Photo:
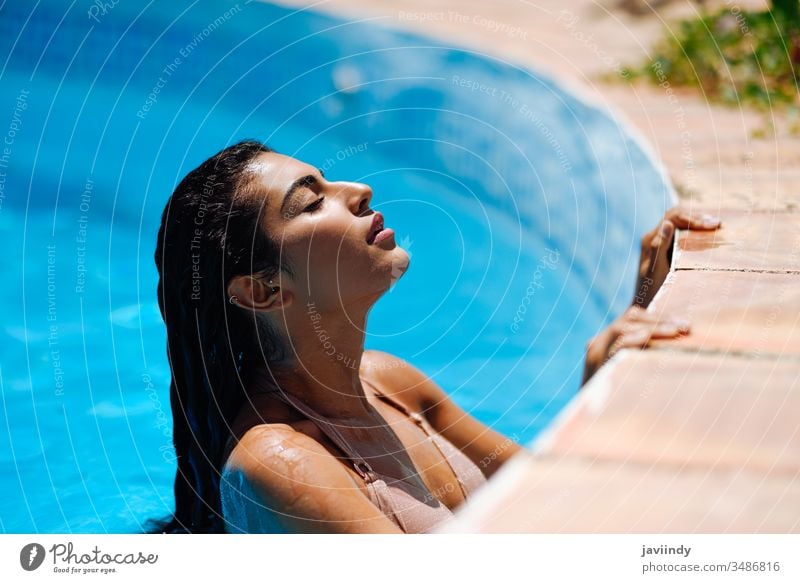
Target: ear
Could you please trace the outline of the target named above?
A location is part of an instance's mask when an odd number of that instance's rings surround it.
[[[263,276],[247,275],[240,275],[231,279],[228,285],[227,290],[231,302],[243,307],[259,311],[271,311],[287,307],[291,304],[293,297],[292,293],[267,280]]]

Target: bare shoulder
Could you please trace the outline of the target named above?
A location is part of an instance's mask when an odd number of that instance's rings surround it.
[[[398,532],[398,528],[389,521],[362,491],[360,486],[342,463],[317,441],[286,424],[262,424],[248,430],[231,453],[224,469],[232,484],[243,484],[242,495],[227,492],[231,507],[241,509],[231,513],[248,517],[243,521],[252,524],[279,524],[283,532]]]
[[[380,388],[416,411],[424,410],[432,399],[446,397],[442,390],[423,372],[407,361],[394,355],[379,350],[366,350],[362,358],[362,371],[368,379],[379,384]]]
[[[297,468],[314,467],[314,473],[318,475],[320,471],[330,472],[334,469],[337,474],[348,475],[342,465],[316,440],[288,424],[282,423],[267,423],[253,426],[245,433],[231,452],[226,465],[229,470],[241,472],[249,479],[267,486],[283,487],[286,482],[285,478],[291,474],[297,476]]]
[[[386,352],[372,349],[364,351],[362,358],[361,366],[362,370],[367,371],[373,374],[387,374],[398,369],[403,369],[412,366],[408,362],[396,356]]]

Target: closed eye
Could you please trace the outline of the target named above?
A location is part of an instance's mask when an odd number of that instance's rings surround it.
[[[325,198],[326,197],[322,196],[320,198],[306,207],[305,206],[304,212],[312,213],[318,210],[321,206]]]

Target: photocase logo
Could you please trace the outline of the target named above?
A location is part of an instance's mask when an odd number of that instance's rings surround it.
[[[29,543],[23,547],[20,553],[20,563],[23,569],[27,571],[33,571],[40,567],[44,560],[46,553],[44,547],[37,543]]]
[[[403,275],[407,269],[412,255],[410,249],[413,243],[410,237],[406,235],[401,238],[399,245],[401,247],[407,252],[408,257],[408,261],[402,261],[393,260],[390,286],[389,291],[393,291],[394,285]]]

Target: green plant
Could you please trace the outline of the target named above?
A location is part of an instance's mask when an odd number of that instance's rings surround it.
[[[748,104],[764,109],[779,107],[797,108],[800,103],[798,91],[800,60],[800,0],[774,0],[771,9],[759,12],[744,12],[734,6],[703,15],[696,19],[681,21],[668,30],[668,35],[656,45],[652,61],[631,71],[631,78],[646,77],[659,84],[666,82],[675,86],[694,86],[700,88],[708,99],[737,105]]]
[[[800,16],[800,0],[772,0],[771,4],[772,8],[771,11],[778,16],[784,19],[787,25],[797,27]]]

